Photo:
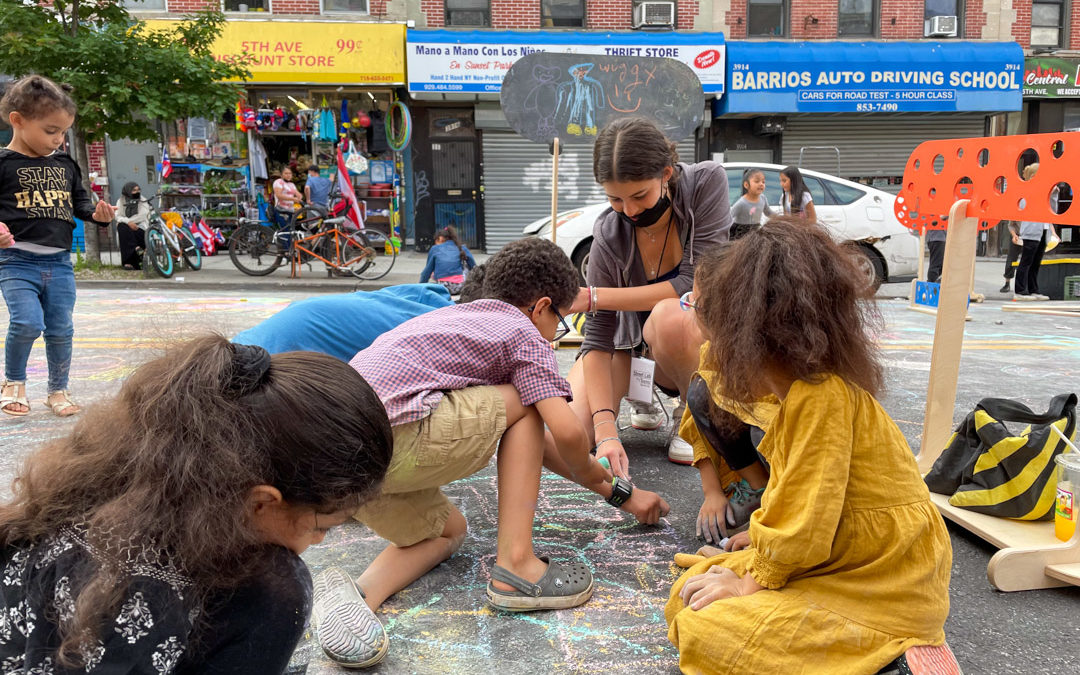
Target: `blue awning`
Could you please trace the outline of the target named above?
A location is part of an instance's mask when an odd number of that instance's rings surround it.
[[[1023,50],[1016,42],[727,42],[727,93],[714,104],[714,114],[738,113],[916,112],[921,111],[1014,111],[1022,108]]]

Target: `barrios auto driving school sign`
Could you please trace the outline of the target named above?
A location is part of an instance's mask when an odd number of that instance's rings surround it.
[[[1023,97],[1028,98],[1080,98],[1080,60],[1074,59],[1043,57],[1031,57],[1026,59],[1023,84]]]
[[[500,93],[503,78],[514,62],[526,55],[538,52],[549,52],[626,57],[657,57],[674,59],[687,65],[700,80],[705,94],[719,96],[724,93],[726,65],[723,33],[597,33],[577,31],[420,31],[408,30],[406,47],[409,93]]]

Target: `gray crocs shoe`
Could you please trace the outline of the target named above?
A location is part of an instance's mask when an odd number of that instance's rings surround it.
[[[347,572],[337,567],[328,567],[314,579],[314,597],[311,623],[319,643],[327,656],[338,664],[347,668],[365,668],[380,662],[387,653],[389,645],[384,627],[365,601],[362,593]]]
[[[515,587],[518,591],[504,591],[488,584],[487,593],[490,604],[497,608],[507,611],[518,612],[551,609],[564,609],[579,606],[588,600],[593,592],[594,584],[591,572],[585,564],[578,562],[555,562],[546,557],[539,557],[549,566],[541,580],[534,584],[497,565],[492,568],[491,575],[492,580],[502,582]]]

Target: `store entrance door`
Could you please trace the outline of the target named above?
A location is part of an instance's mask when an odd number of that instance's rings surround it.
[[[462,244],[475,249],[480,248],[482,240],[479,224],[481,220],[482,200],[479,185],[479,161],[476,138],[433,141],[431,147],[433,173],[431,183],[436,233],[447,226],[452,226],[457,230]]]

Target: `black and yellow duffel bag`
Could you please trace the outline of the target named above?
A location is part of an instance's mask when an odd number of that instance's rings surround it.
[[[1053,518],[1056,487],[1054,458],[1068,447],[1050,428],[1052,424],[1071,439],[1075,439],[1077,394],[1061,394],[1052,400],[1046,413],[1036,414],[1026,406],[1013,400],[984,398],[956,429],[946,448],[924,478],[931,492],[950,496],[949,502],[954,506],[990,515],[1025,520],[1048,520]],[[1009,430],[1005,422],[1029,425],[1017,434]]]

